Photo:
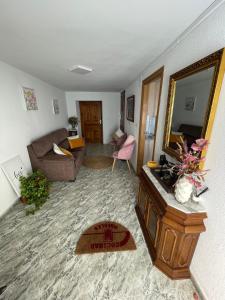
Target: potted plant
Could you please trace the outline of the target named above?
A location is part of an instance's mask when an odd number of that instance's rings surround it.
[[[49,195],[49,182],[44,174],[39,170],[38,170],[26,177],[21,175],[20,179],[20,183],[21,193],[22,202],[24,202],[29,205],[33,205],[33,208],[30,209],[26,211],[27,214],[31,214],[30,213],[34,214],[36,210],[38,210],[45,202]]]
[[[72,129],[76,129],[76,128],[78,124],[78,118],[74,116],[72,116],[68,118],[68,122],[72,127]]]
[[[202,151],[206,149],[208,145],[208,141],[202,138],[196,140],[191,146],[190,150],[188,150],[187,144],[184,142],[182,146],[178,144],[181,161],[181,163],[176,165],[172,167],[172,171],[176,172],[178,176],[178,179],[175,186],[175,197],[178,202],[184,203],[188,201],[191,197],[194,191],[202,187],[203,183],[207,170],[202,170],[200,167],[201,163],[205,160],[205,157],[201,157]]]

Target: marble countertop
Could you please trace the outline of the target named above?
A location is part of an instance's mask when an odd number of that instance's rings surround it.
[[[151,172],[149,168],[145,165],[144,167],[143,165],[143,169],[162,197],[168,205],[176,209],[188,214],[189,213],[199,213],[206,212],[206,211],[203,205],[200,203],[197,203],[190,200],[187,202],[183,204],[179,203],[175,198],[173,194],[167,192],[162,186],[159,182],[154,176]],[[201,195],[199,198],[199,200],[201,203],[203,199]]]

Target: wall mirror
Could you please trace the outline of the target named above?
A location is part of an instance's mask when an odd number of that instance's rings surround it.
[[[187,142],[188,148],[197,139],[203,137],[209,140],[215,114],[225,68],[225,61],[224,48],[214,53],[187,67],[170,76],[169,92],[168,97],[167,113],[166,117],[163,148],[164,151],[175,158],[179,159],[179,156],[177,143]]]

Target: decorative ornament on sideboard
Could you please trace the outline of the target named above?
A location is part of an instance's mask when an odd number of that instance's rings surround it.
[[[178,202],[184,203],[190,200],[190,199],[197,202],[197,196],[203,188],[204,177],[208,170],[201,169],[201,165],[205,158],[202,154],[203,151],[207,149],[208,145],[208,141],[202,138],[196,140],[191,146],[189,150],[185,141],[182,145],[178,143],[177,144],[179,148],[179,152],[181,163],[174,165],[171,169],[172,171],[177,173],[178,177],[175,187],[175,197]]]

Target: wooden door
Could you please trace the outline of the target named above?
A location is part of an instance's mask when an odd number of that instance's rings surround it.
[[[120,116],[121,114],[120,123],[120,129],[124,132],[125,115],[125,91],[122,91],[121,94],[121,101]]]
[[[150,84],[156,81],[160,80],[160,83],[158,87],[157,96],[155,99],[155,105],[156,111],[154,112],[156,113],[152,112],[152,117],[155,117],[155,128],[153,136],[148,138],[151,139],[152,156],[151,160],[154,160],[155,150],[155,145],[157,130],[158,117],[160,102],[161,92],[163,80],[163,75],[164,69],[163,67],[151,75],[142,82],[142,96],[140,116],[139,135],[138,151],[137,164],[137,174],[139,175],[141,171],[141,169],[144,163],[144,157],[146,137],[146,132],[145,134],[146,126],[146,119],[148,112],[149,108],[149,104],[151,104],[150,97]]]
[[[80,109],[81,125],[82,135],[87,143],[103,143],[103,137],[102,130],[103,126],[102,121],[102,102],[100,101],[79,101]]]

